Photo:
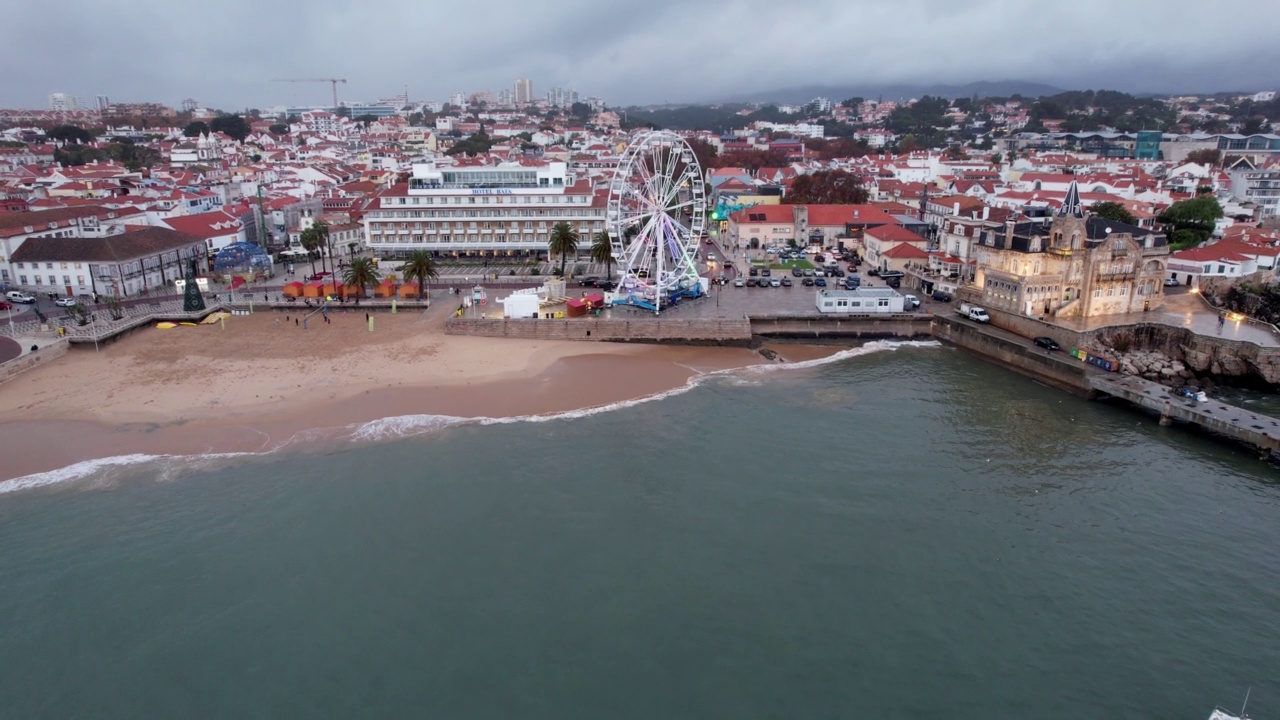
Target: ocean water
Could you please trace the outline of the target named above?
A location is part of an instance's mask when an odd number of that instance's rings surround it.
[[[1119,408],[1072,397],[933,344],[889,350],[878,344],[830,362],[718,374],[649,402],[533,422],[456,423],[442,418],[398,418],[344,431],[345,440],[298,444],[265,456],[127,459],[0,484],[0,718],[282,717],[601,718],[1205,718],[1216,703],[1236,707],[1250,686],[1252,715],[1280,718],[1280,489],[1275,468],[1238,449]]]

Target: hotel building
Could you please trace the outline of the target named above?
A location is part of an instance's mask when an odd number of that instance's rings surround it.
[[[409,182],[399,184],[382,193],[364,219],[366,246],[379,258],[399,258],[414,250],[428,250],[439,256],[535,256],[546,253],[552,227],[561,221],[571,223],[581,235],[580,249],[589,247],[592,236],[604,230],[607,192],[596,192],[588,180],[575,181],[562,161],[537,165],[509,164],[437,168],[434,164],[415,164]]]

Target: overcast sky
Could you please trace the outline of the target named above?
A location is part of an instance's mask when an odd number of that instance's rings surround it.
[[[1103,87],[1138,92],[1276,89],[1280,84],[1280,2],[1269,0],[965,0],[739,0],[394,0],[277,2],[273,0],[57,1],[16,0],[6,4],[0,29],[0,107],[44,108],[50,92],[68,92],[91,104],[98,93],[120,102],[153,101],[175,106],[188,96],[205,106],[229,110],[284,104],[328,103],[330,85],[271,83],[272,78],[346,77],[340,98],[368,102],[400,93],[407,84],[411,100],[446,99],[451,92],[508,89],[517,77],[531,77],[536,96],[557,85],[604,98],[611,104],[707,101],[812,84],[949,83],[1012,79],[1044,82],[1070,89]]]

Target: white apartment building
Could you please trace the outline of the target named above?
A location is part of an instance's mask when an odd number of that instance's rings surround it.
[[[606,195],[594,191],[589,180],[575,180],[562,161],[536,165],[509,163],[497,165],[437,168],[433,163],[415,164],[409,182],[397,185],[382,194],[364,220],[366,246],[379,258],[397,258],[417,249],[450,256],[535,256],[546,253],[551,229],[558,222],[571,222],[582,236],[579,245],[584,253],[593,235],[604,230]]]
[[[78,109],[79,105],[77,98],[75,96],[65,93],[58,92],[50,94],[48,99],[49,105],[49,110],[63,112],[74,111]]]
[[[1255,169],[1243,167],[1230,171],[1230,193],[1237,200],[1254,203],[1256,209],[1254,219],[1259,221],[1269,219],[1280,215],[1280,167]]]
[[[514,102],[522,104],[533,102],[533,88],[532,81],[527,78],[519,78],[515,81],[514,90]]]

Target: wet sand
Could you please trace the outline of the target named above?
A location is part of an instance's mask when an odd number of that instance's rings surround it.
[[[311,430],[317,439],[351,425],[398,416],[508,417],[563,412],[641,398],[685,385],[694,374],[767,362],[759,353],[743,349],[515,340],[444,336],[442,310],[424,313],[378,314],[371,334],[362,313],[334,313],[331,325],[313,318],[307,331],[274,313],[228,318],[226,331],[216,326],[142,330],[98,352],[80,349],[0,387],[0,480],[61,468],[83,460],[133,454],[193,454],[269,451]],[[838,350],[774,347],[783,357],[801,359]]]

